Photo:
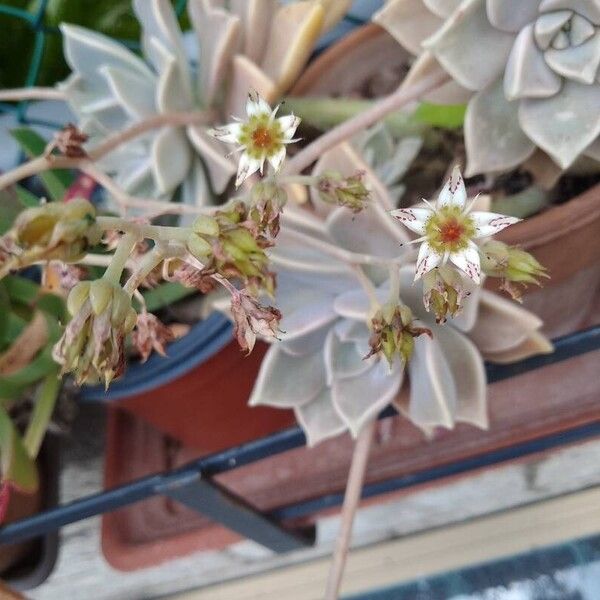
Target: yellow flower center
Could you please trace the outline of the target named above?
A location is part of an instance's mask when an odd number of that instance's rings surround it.
[[[451,253],[460,251],[466,248],[469,242],[474,236],[476,232],[476,228],[472,218],[462,212],[461,208],[453,206],[445,206],[431,215],[425,225],[425,234],[428,242],[433,249],[440,254],[447,252]]]
[[[283,134],[279,122],[276,120],[271,121],[268,113],[251,117],[248,122],[243,125],[240,137],[239,142],[246,147],[247,153],[254,158],[260,158],[274,155],[281,148],[283,141]]]

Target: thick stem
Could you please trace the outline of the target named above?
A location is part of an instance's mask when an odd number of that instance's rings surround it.
[[[372,282],[366,275],[361,267],[357,265],[352,265],[352,269],[355,275],[361,286],[367,295],[369,299],[371,307],[372,313],[378,310],[380,306],[380,302],[377,296],[376,289]]]
[[[106,279],[114,283],[118,284],[126,263],[135,245],[141,237],[139,235],[131,233],[126,233],[120,240],[114,253],[112,259],[103,276]]]
[[[146,277],[163,261],[167,254],[162,246],[158,245],[143,256],[134,268],[132,274],[123,287],[124,291],[126,291],[131,297],[135,291]]]
[[[125,232],[135,234],[136,237],[150,239],[157,241],[171,241],[186,242],[190,234],[190,229],[183,227],[150,225],[128,220],[124,218],[102,216],[96,218],[96,223],[99,228],[103,230],[112,230]]]
[[[399,267],[390,265],[389,268],[389,280],[390,286],[389,295],[389,299],[391,303],[397,303],[399,299],[400,295],[400,280]]]
[[[351,137],[356,133],[365,129],[376,123],[400,108],[418,99],[427,93],[437,88],[450,79],[446,73],[438,72],[423,79],[418,83],[412,86],[398,88],[395,92],[382,99],[363,112],[346,121],[318,138],[302,150],[287,163],[284,174],[297,174],[314,162],[325,152],[340,143]]]
[[[337,600],[345,566],[349,547],[354,519],[360,500],[370,449],[376,426],[376,421],[371,421],[365,425],[359,433],[355,445],[342,508],[340,531],[337,538],[325,594],[325,600]]]

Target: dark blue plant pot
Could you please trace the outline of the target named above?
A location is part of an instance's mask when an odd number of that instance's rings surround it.
[[[123,377],[111,383],[109,390],[105,391],[103,385],[83,387],[81,391],[82,400],[99,401],[113,401],[140,394],[151,389],[167,384],[190,371],[220,351],[232,338],[232,326],[228,319],[220,313],[213,313],[209,317],[193,326],[187,335],[169,345],[167,351],[167,357],[162,357],[154,352],[146,363],[132,363]]]

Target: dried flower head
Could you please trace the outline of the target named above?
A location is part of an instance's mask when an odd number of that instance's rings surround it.
[[[375,355],[383,355],[391,367],[396,357],[400,358],[404,363],[408,363],[414,348],[414,338],[424,334],[432,338],[431,329],[419,327],[414,324],[412,312],[408,306],[391,303],[387,303],[378,310],[371,320],[369,325],[372,333],[369,339],[370,350],[365,359]]]
[[[162,356],[166,356],[165,345],[173,340],[174,336],[170,328],[164,325],[156,316],[151,313],[145,311],[138,315],[135,329],[132,335],[132,340],[134,345],[140,353],[142,359],[142,363],[146,362],[153,350]]]
[[[273,307],[260,304],[247,290],[236,291],[232,294],[231,305],[231,311],[234,322],[234,332],[241,349],[249,354],[255,345],[257,335],[269,338],[277,338],[279,331],[279,324],[282,317],[280,311]]]
[[[44,152],[45,156],[50,157],[55,149],[61,154],[69,158],[83,158],[87,157],[87,153],[82,145],[88,140],[88,135],[80,130],[73,123],[68,123],[63,129],[55,133],[52,140],[47,145]]]
[[[346,177],[337,172],[329,171],[320,176],[317,187],[321,200],[327,203],[348,208],[355,213],[362,211],[366,206],[369,199],[369,192],[364,183],[365,171],[358,171],[351,175]]]
[[[483,245],[481,249],[482,268],[485,274],[503,279],[501,288],[511,295],[514,300],[521,301],[522,291],[516,284],[524,288],[529,284],[541,285],[539,278],[548,276],[544,267],[529,253],[519,248],[511,247],[501,241],[491,240]]]
[[[101,233],[95,223],[96,212],[94,206],[87,200],[79,198],[66,203],[53,202],[44,204],[38,207],[26,209],[18,215],[12,227],[4,236],[1,243],[2,253],[5,257],[4,264],[0,269],[0,277],[11,269],[20,268],[41,260],[57,260],[68,263],[81,259],[89,247],[100,240]]]
[[[88,281],[81,282],[72,289],[67,300],[67,307],[72,317],[63,335],[53,348],[53,357],[62,367],[62,373],[73,373],[77,384],[102,380],[107,388],[114,377],[120,376],[124,369],[124,339],[133,329],[136,323],[137,314],[132,306],[130,297],[121,287],[103,278],[92,282]]]
[[[455,167],[450,177],[440,193],[435,206],[428,204],[427,208],[414,208],[398,209],[391,212],[392,216],[400,221],[407,227],[421,236],[413,242],[422,242],[417,261],[415,280],[441,264],[446,264],[448,259],[478,285],[480,281],[481,270],[479,249],[474,240],[490,236],[519,221],[518,218],[488,212],[472,211],[473,201],[468,204],[465,186],[459,168]]]
[[[237,121],[209,131],[210,135],[223,142],[237,145],[237,150],[241,150],[242,154],[238,166],[238,170],[235,185],[239,186],[249,176],[258,171],[262,174],[265,160],[269,162],[275,171],[279,170],[286,156],[286,145],[295,142],[294,135],[300,122],[299,118],[293,115],[276,118],[278,107],[274,109],[254,91],[249,93],[246,108],[247,117],[245,121]]]
[[[432,309],[436,317],[436,323],[444,323],[448,317],[454,317],[458,315],[462,309],[464,299],[471,294],[458,271],[447,265],[441,265],[426,273],[423,277],[423,298],[424,306],[428,311]]]
[[[249,217],[251,221],[256,227],[256,233],[268,234],[273,238],[278,235],[280,228],[280,216],[283,208],[287,201],[287,194],[284,188],[271,181],[261,181],[254,185],[251,193],[252,205],[249,211]]]

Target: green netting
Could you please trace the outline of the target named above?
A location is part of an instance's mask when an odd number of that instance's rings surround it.
[[[63,58],[61,34],[58,25],[62,22],[74,23],[107,34],[135,51],[139,50],[139,25],[133,13],[131,0],[10,0],[0,3],[0,89],[37,86],[50,86],[67,77],[69,70]],[[15,103],[0,103],[0,113],[12,112],[21,124],[61,128],[62,124],[28,117],[29,101]],[[185,11],[186,0],[172,0],[183,28],[189,28]]]

